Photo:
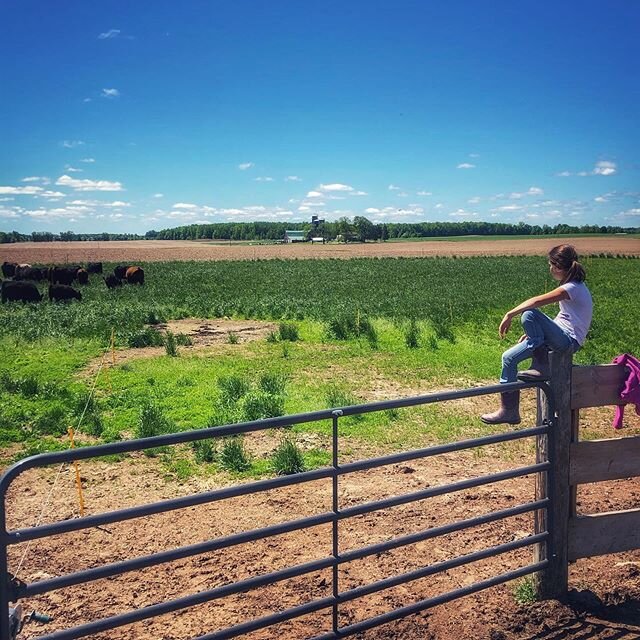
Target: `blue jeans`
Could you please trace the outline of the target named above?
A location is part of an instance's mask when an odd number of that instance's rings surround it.
[[[502,354],[502,367],[500,383],[516,382],[517,378],[517,367],[520,362],[531,357],[535,349],[543,345],[554,351],[564,351],[571,348],[573,353],[580,348],[579,343],[571,337],[559,326],[554,321],[537,309],[524,311],[521,316],[521,322],[527,337],[521,342],[515,345]]]

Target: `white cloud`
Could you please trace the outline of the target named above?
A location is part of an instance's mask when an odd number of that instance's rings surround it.
[[[65,194],[61,192],[48,190],[46,190],[41,193],[39,193],[36,197],[58,198],[66,196],[65,195]]]
[[[253,162],[247,162],[239,164],[237,168],[242,171],[247,170],[255,166]]]
[[[261,176],[256,178],[253,180],[260,182],[273,182],[274,180],[272,177],[268,176]]]
[[[490,210],[493,212],[510,212],[519,211],[523,209],[523,206],[517,205],[505,205]]]
[[[122,184],[119,182],[102,180],[82,180],[73,178],[67,175],[60,176],[55,184],[59,186],[67,186],[77,191],[122,191],[123,189]]]
[[[15,211],[14,210],[0,207],[0,218],[18,218],[19,214]]]
[[[348,185],[343,184],[339,183],[332,183],[330,184],[322,184],[317,188],[321,191],[328,192],[350,192],[354,191],[354,188]]]
[[[300,182],[301,180],[301,178],[297,176],[293,175],[285,177],[285,181],[289,181]]]
[[[607,200],[606,198],[602,196],[597,196],[599,197],[594,198],[595,202],[602,203],[607,202]]]
[[[28,183],[35,182],[39,182],[44,185],[46,185],[50,184],[50,178],[43,176],[29,176],[24,178],[20,181]]]
[[[102,91],[101,96],[107,98],[113,98],[118,97],[121,95],[119,90],[115,88],[103,88]]]
[[[476,196],[472,198],[467,201],[468,204],[478,204],[481,200],[481,198]]]
[[[391,184],[388,186],[388,190],[393,191],[397,191],[401,190],[401,188],[393,184]]]
[[[92,102],[92,98],[88,97],[87,97],[83,99],[83,102],[86,103]]]
[[[476,217],[478,214],[474,212],[469,212],[465,210],[460,208],[453,212],[450,212],[448,215],[452,217],[458,217],[467,218]]]
[[[554,174],[558,177],[567,177],[572,175],[570,172],[565,170],[566,171],[564,171]]]
[[[11,195],[32,195],[37,194],[43,191],[42,187],[36,186],[26,186],[22,187],[6,186],[0,186],[0,194]]]
[[[539,196],[544,195],[544,190],[538,187],[532,186],[525,192],[514,192],[509,195],[509,199],[520,199],[526,196]]]
[[[476,158],[480,157],[480,154],[476,153],[470,153],[468,154],[470,158]]]
[[[408,193],[404,192],[400,192],[396,195],[399,197],[408,197],[409,195]]]
[[[640,208],[633,208],[623,212],[621,212],[617,215],[620,217],[640,217]]]
[[[306,197],[309,198],[319,197],[323,197],[323,195],[322,193],[318,191],[312,190],[307,193]]]
[[[172,208],[175,209],[194,210],[198,209],[198,205],[190,203],[183,203],[179,202],[179,203],[174,204]]]
[[[585,171],[581,171],[576,174],[577,175],[582,177],[590,175],[589,172]]]
[[[112,201],[114,202],[107,203],[103,203],[104,206],[113,208],[117,208],[130,207],[131,203],[123,201]]]
[[[459,169],[471,169],[475,168],[476,165],[469,163],[460,163],[462,164],[458,164],[456,168]]]
[[[81,159],[81,162],[86,163],[95,163],[95,159],[90,157],[89,157]]]
[[[63,147],[68,148],[77,148],[77,147],[85,145],[85,142],[81,140],[65,140],[61,143]]]
[[[97,38],[103,40],[108,39],[114,39],[120,36],[121,32],[121,30],[117,29],[111,29],[106,32],[100,33]]]
[[[159,199],[157,198],[163,198],[164,196],[164,194],[162,193],[155,193],[153,196],[153,198]]]
[[[593,170],[593,175],[601,175],[606,176],[615,174],[617,169],[616,163],[609,161],[598,161]]]
[[[75,168],[73,166],[67,165],[65,167],[65,171],[74,172],[83,172],[83,169]]]
[[[434,208],[435,209],[440,209],[444,208],[444,205],[441,203],[437,203]]]
[[[355,191],[350,194],[350,195],[355,196],[364,196],[368,195],[366,192],[362,191]]]
[[[429,196],[433,195],[432,192],[421,190],[422,191],[418,191],[417,194],[419,196]]]
[[[371,214],[380,213],[380,209],[374,208],[367,208],[366,210],[365,208],[365,213]]]

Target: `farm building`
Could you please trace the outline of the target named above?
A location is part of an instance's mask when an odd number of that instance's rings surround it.
[[[284,238],[285,243],[301,242],[305,241],[305,232],[296,230],[286,230]]]

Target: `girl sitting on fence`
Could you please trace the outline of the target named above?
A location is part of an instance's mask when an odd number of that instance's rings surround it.
[[[593,305],[591,295],[585,284],[585,270],[578,260],[578,256],[574,247],[570,245],[558,245],[548,252],[548,260],[551,276],[561,284],[548,293],[530,298],[506,313],[499,326],[500,338],[505,337],[515,316],[521,314],[521,321],[524,331],[517,344],[503,353],[500,383],[514,382],[518,379],[528,381],[548,378],[548,350],[561,351],[570,350],[573,354],[583,345],[591,323]],[[517,424],[521,421],[519,412],[520,390],[501,393],[501,406],[496,412],[480,416],[486,424]],[[537,309],[558,302],[561,310],[553,320]],[[519,362],[532,357],[531,369],[518,373],[517,368]]]

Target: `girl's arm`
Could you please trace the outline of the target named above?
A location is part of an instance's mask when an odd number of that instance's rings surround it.
[[[500,337],[504,338],[510,327],[513,318],[524,311],[541,307],[564,300],[569,299],[569,295],[562,287],[558,287],[550,292],[528,299],[506,313],[500,325],[499,330]]]

